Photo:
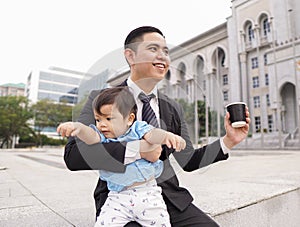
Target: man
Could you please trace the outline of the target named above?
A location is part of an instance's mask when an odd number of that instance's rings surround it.
[[[139,151],[138,143],[134,142],[129,142],[126,144],[117,143],[101,144],[89,146],[84,145],[80,140],[70,137],[65,149],[65,161],[68,168],[74,170],[101,169],[118,172],[124,172],[124,167],[123,163],[130,163],[139,158],[143,158],[149,161],[156,161],[158,158],[164,161],[164,170],[161,176],[157,179],[159,184],[162,188],[162,194],[167,206],[168,211],[170,215],[172,226],[218,226],[218,224],[192,203],[193,199],[187,189],[180,187],[178,180],[169,160],[169,155],[173,154],[180,166],[186,171],[192,171],[215,162],[227,159],[229,150],[242,141],[248,134],[250,120],[248,110],[246,111],[247,119],[247,125],[241,128],[235,128],[231,127],[228,112],[225,117],[225,123],[226,135],[219,140],[209,145],[198,149],[194,149],[189,137],[186,124],[183,118],[183,108],[176,102],[157,91],[157,83],[163,79],[169,68],[170,64],[169,51],[163,34],[159,29],[149,26],[142,26],[130,32],[125,41],[124,49],[124,54],[130,67],[130,77],[120,85],[123,86],[128,86],[132,89],[138,108],[137,119],[141,121],[143,115],[142,111],[144,104],[139,98],[141,91],[147,95],[154,94],[154,97],[150,99],[151,111],[154,111],[160,127],[175,134],[182,136],[186,142],[186,148],[180,152],[174,152],[174,150],[164,146],[153,151],[149,152]],[[100,91],[92,91],[89,96],[87,103],[83,109],[78,121],[87,125],[96,123],[93,117],[92,105],[92,101]],[[106,182],[99,180],[95,190],[94,195],[98,217],[101,207],[107,198],[108,190],[106,186]],[[136,223],[132,222],[125,226],[140,226]]]

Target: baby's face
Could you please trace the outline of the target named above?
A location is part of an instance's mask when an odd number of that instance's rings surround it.
[[[116,138],[124,134],[127,130],[131,123],[129,120],[129,116],[124,118],[123,116],[116,107],[115,105],[111,104],[106,104],[108,105],[103,105],[100,110],[101,114],[96,113],[94,110],[94,114],[97,128],[103,133],[106,138]]]

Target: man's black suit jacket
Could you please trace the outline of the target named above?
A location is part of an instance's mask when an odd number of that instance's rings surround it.
[[[169,202],[181,211],[185,209],[193,200],[192,196],[187,189],[180,187],[176,174],[170,163],[169,159],[170,153],[174,156],[179,165],[186,171],[192,171],[221,160],[225,160],[229,157],[223,153],[218,140],[211,144],[197,149],[194,149],[189,137],[187,127],[183,117],[184,113],[182,108],[178,103],[159,92],[158,95],[161,128],[183,137],[187,144],[185,149],[180,152],[177,152],[164,146],[160,158],[164,163],[164,170],[161,176],[157,179],[158,183],[162,188],[162,194],[168,207]],[[64,159],[67,166],[70,170],[94,170],[101,169],[116,172],[124,172],[126,167],[123,165],[126,143],[114,143],[87,145],[74,137],[70,137],[68,142],[65,148]],[[86,125],[95,124],[95,120],[93,115],[92,104],[93,99],[99,94],[100,90],[95,90],[91,92],[78,120]],[[99,180],[94,192],[94,196],[97,216],[99,215],[101,208],[107,197],[108,192],[106,181]],[[199,181],[199,186],[205,187]],[[122,85],[126,85],[126,82]]]

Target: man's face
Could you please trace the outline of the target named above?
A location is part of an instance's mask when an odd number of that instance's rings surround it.
[[[133,56],[133,61],[131,64],[131,72],[133,76],[137,79],[146,79],[151,78],[159,81],[163,79],[169,68],[170,63],[169,50],[166,44],[164,37],[157,33],[146,33],[143,37],[143,41],[138,44],[136,51]]]

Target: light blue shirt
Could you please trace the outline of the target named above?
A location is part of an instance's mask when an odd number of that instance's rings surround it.
[[[107,186],[109,190],[114,191],[120,192],[126,187],[131,185],[137,182],[143,182],[150,179],[154,176],[156,178],[160,176],[163,170],[163,161],[159,160],[153,163],[148,161],[144,159],[139,159],[134,162],[130,163],[126,165],[126,169],[124,173],[117,173],[101,170],[99,171],[101,179],[107,182]],[[117,138],[107,138],[98,130],[96,126],[91,124],[90,127],[94,129],[97,132],[101,139],[101,143],[118,142],[128,142],[136,140],[140,140],[146,133],[153,129],[153,126],[149,125],[144,121],[135,121],[125,134]]]

